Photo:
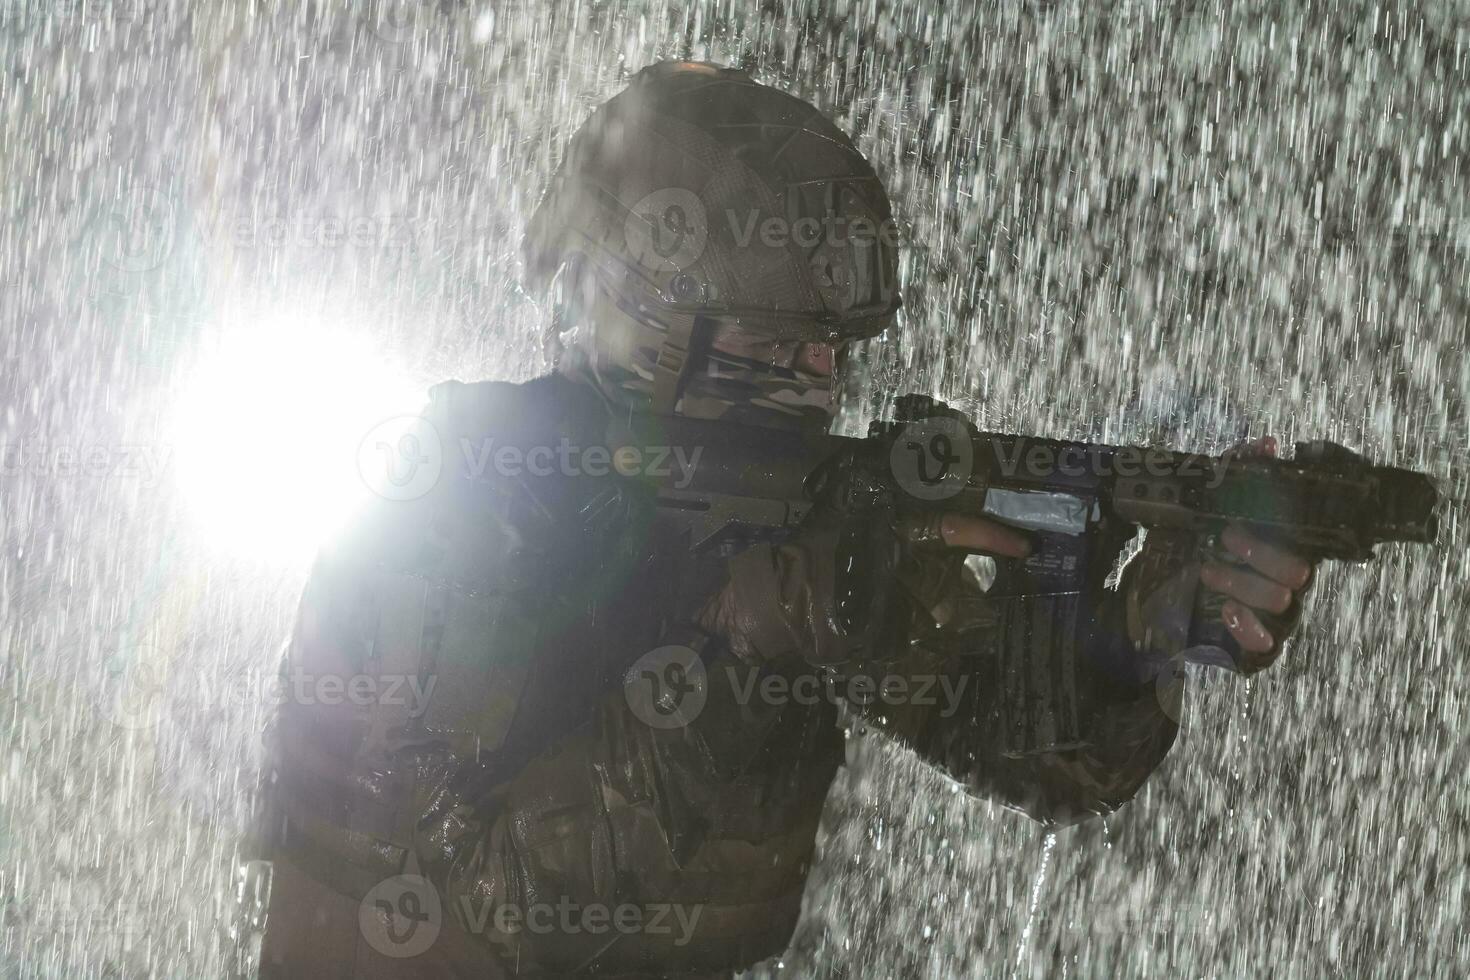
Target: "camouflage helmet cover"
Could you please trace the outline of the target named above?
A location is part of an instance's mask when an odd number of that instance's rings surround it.
[[[577,132],[526,233],[525,254],[528,286],[543,289],[568,260],[589,261],[601,285],[616,295],[619,305],[665,324],[693,315],[717,319],[750,334],[800,341],[843,341],[876,335],[888,326],[898,306],[896,237],[889,201],[879,178],[849,138],[814,107],[787,93],[756,83],[743,71],[699,63],[669,62],[640,71],[628,88],[599,108]]]

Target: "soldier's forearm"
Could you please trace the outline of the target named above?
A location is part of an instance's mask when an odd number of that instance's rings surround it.
[[[1115,810],[1132,798],[1169,751],[1177,731],[1179,691],[1177,685],[1161,684],[1141,670],[1126,630],[1125,593],[1107,589],[1093,612],[1093,628],[1072,661],[1074,674],[1054,680],[1065,688],[1027,703],[1030,720],[1039,704],[1054,712],[1074,703],[1078,714],[1073,724],[1041,724],[1042,729],[1068,732],[1066,743],[1050,749],[1035,739],[1035,732],[1013,730],[1015,718],[1000,701],[1014,690],[1001,679],[981,676],[989,657],[957,655],[949,657],[942,670],[975,674],[967,685],[950,685],[966,692],[966,701],[958,710],[931,717],[919,738],[905,741],[979,797],[996,800],[1047,824],[1068,824]],[[1018,621],[1029,622],[1044,610],[1031,607],[1016,614]],[[1041,693],[1028,686],[1024,692],[1034,699]]]

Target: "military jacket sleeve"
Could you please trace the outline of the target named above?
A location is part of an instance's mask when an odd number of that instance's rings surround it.
[[[866,671],[874,707],[867,713],[977,795],[1003,802],[1047,824],[1070,823],[1117,809],[1133,797],[1165,757],[1177,734],[1182,685],[1176,673],[1145,676],[1126,633],[1123,590],[1101,590],[1069,669],[1065,691],[1019,691],[1008,675],[1014,669],[985,650],[1020,643],[1027,657],[1053,656],[1042,644],[1051,610],[1048,598],[1012,597],[976,651],[968,655],[916,646],[886,665],[842,664],[845,641],[834,624],[832,584],[835,543],[832,532],[818,530],[783,545],[753,547],[731,562],[729,582],[708,605],[705,617],[748,659],[802,654],[833,669]],[[1014,717],[1056,710],[1074,714],[1068,738],[1018,737],[1016,726],[1044,727],[1046,719]],[[910,696],[885,703],[877,689],[890,680]],[[1018,708],[1015,697],[1029,701]]]

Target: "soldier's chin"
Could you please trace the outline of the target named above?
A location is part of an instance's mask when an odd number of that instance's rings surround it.
[[[752,397],[735,401],[719,395],[690,391],[680,400],[678,414],[686,418],[716,421],[783,430],[806,430],[828,427],[838,412],[833,392],[818,384],[826,379],[812,378],[813,384],[802,392],[778,390],[760,393]]]
[[[809,378],[828,379],[832,378],[835,353],[831,344],[807,344],[802,345],[798,352],[793,367],[798,374]]]

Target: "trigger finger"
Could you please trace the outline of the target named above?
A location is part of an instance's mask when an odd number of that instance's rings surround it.
[[[1293,590],[1303,589],[1309,582],[1312,570],[1310,563],[1300,556],[1256,537],[1240,525],[1233,524],[1226,527],[1220,536],[1220,542],[1228,551],[1244,561],[1257,571]]]
[[[1013,529],[987,519],[947,512],[941,520],[940,531],[945,546],[1007,557],[1027,557],[1032,551],[1031,543],[1025,535]]]
[[[1228,600],[1222,607],[1221,618],[1236,641],[1244,650],[1255,653],[1264,653],[1270,651],[1274,645],[1275,640],[1252,611],[1234,600]]]
[[[1260,575],[1241,569],[1214,562],[1206,562],[1200,571],[1200,580],[1208,588],[1255,608],[1278,614],[1287,612],[1293,600],[1293,592],[1284,585]]]

